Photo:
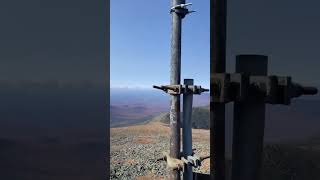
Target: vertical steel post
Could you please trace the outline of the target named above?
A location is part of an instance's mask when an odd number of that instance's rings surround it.
[[[193,93],[191,92],[189,93],[184,93],[183,96],[183,124],[182,129],[183,143],[183,155],[187,160],[187,156],[192,156],[192,109],[193,97]],[[183,180],[192,180],[193,178],[192,166],[188,165],[183,174]],[[188,86],[189,85],[193,85],[194,83],[193,79],[184,79],[184,85]]]
[[[263,100],[263,96],[261,96],[257,93],[249,90],[249,97],[242,102],[235,102],[234,104],[233,151],[232,176],[232,180],[256,180],[260,179],[261,160],[262,156],[263,146],[264,126],[265,120],[265,104]],[[267,69],[268,57],[259,55],[240,55],[236,57],[236,73],[246,73],[250,75],[267,75]]]
[[[212,0],[210,4],[210,62],[210,74],[217,73],[224,73],[226,69],[226,22],[227,4],[227,0]],[[213,103],[211,97],[210,106],[210,155],[211,159],[210,164],[210,169],[211,179],[218,180],[225,180],[225,105],[218,103]],[[210,91],[210,96],[213,96],[213,91]],[[212,89],[212,86],[209,88]]]
[[[180,84],[181,68],[181,35],[182,17],[178,13],[172,12],[172,26],[171,49],[171,67],[170,84],[175,85]],[[180,146],[181,148],[180,139],[180,95],[171,95],[170,119],[170,127],[171,131],[170,144],[170,156],[174,158],[179,158],[180,154]],[[173,170],[170,174],[170,178],[176,180],[180,179],[180,172],[177,170]],[[185,0],[172,0],[172,7],[176,5],[183,4],[185,3]]]

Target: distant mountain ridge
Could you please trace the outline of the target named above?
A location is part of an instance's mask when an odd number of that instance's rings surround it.
[[[200,107],[194,107],[192,110],[192,118],[191,116],[192,122],[192,128],[199,129],[209,129],[210,125],[209,123],[209,119],[210,115],[209,106],[204,106]],[[168,113],[163,113],[158,116],[153,118],[151,121],[158,121],[167,124],[171,123],[170,122],[169,113],[167,112]],[[183,118],[183,113],[181,113],[181,122]]]

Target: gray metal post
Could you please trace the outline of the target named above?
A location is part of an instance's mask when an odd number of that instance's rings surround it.
[[[170,85],[176,85],[180,84],[181,68],[181,32],[182,18],[177,12],[172,12],[172,26],[171,49],[171,66]],[[178,158],[179,159],[181,143],[180,145],[180,95],[171,95],[170,119],[170,127],[171,131],[170,144],[170,156],[174,158]],[[170,178],[176,180],[180,179],[180,172],[177,170],[173,170],[170,174]],[[186,3],[185,0],[172,0],[172,6]]]
[[[192,109],[193,97],[193,93],[191,92],[189,93],[184,93],[183,96],[183,126],[182,130],[183,142],[183,154],[186,159],[187,159],[187,156],[192,156],[192,117]],[[188,165],[183,174],[183,179],[186,180],[192,180],[193,178],[192,166],[190,165]],[[184,85],[193,85],[194,83],[193,79],[184,79]]]
[[[210,43],[210,68],[211,74],[216,73],[224,73],[226,69],[226,24],[227,4],[227,0],[212,0],[210,4]],[[213,103],[211,98],[210,105],[210,155],[211,159],[210,164],[210,169],[211,179],[218,180],[225,180],[225,105],[218,103]],[[213,97],[212,90],[210,92],[210,96]],[[212,89],[212,85],[210,85],[210,89]]]
[[[260,179],[261,160],[262,156],[263,144],[264,129],[265,117],[265,103],[259,94],[250,91],[249,88],[249,97],[242,102],[234,102],[234,109],[233,152],[232,175],[232,180],[256,180]],[[236,57],[236,73],[247,73],[250,75],[267,75],[267,69],[268,57],[259,55],[240,55]]]

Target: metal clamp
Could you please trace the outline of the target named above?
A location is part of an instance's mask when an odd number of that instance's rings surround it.
[[[193,167],[197,168],[201,166],[201,158],[199,156],[195,155],[191,156],[187,156],[188,163],[190,163]]]
[[[209,89],[205,89],[200,86],[192,85],[173,85],[155,86],[154,84],[153,88],[162,90],[169,94],[174,95],[186,94],[188,93],[200,95],[202,92],[206,92],[210,90]]]
[[[273,76],[251,76],[247,74],[235,73],[231,74],[227,73],[215,73],[211,78],[212,101],[218,103],[226,103],[234,101],[243,101],[244,99],[251,100],[260,100],[270,104],[280,104],[289,105],[292,98],[298,97],[302,95],[312,95],[317,94],[317,89],[313,87],[305,87],[291,81],[291,77]],[[248,96],[254,92],[255,96]]]
[[[163,91],[172,95],[177,95],[182,94],[183,89],[182,86],[183,85],[172,85],[156,86],[154,84],[153,88],[163,90]]]

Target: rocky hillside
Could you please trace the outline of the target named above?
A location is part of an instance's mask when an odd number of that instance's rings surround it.
[[[111,175],[112,179],[164,179],[168,176],[165,162],[158,162],[155,160],[161,156],[162,151],[169,151],[169,113],[164,113],[148,121],[146,124],[119,128],[111,128]],[[303,140],[285,141],[269,143],[265,143],[263,158],[262,180],[311,180],[320,179],[320,135],[313,138],[303,138]],[[209,128],[209,106],[193,108],[192,122],[193,126],[193,144],[199,154],[209,154],[210,150],[209,135],[209,130],[204,130]],[[201,169],[195,169],[196,172],[209,173],[209,158]],[[230,176],[231,160],[227,160],[227,175]],[[268,132],[268,125],[265,130]]]
[[[161,157],[163,151],[169,151],[169,127],[165,124],[158,122],[152,122],[147,124],[127,127],[115,128],[111,128],[111,137],[110,141],[111,147],[111,173],[111,179],[166,179],[168,173],[165,161],[155,161]],[[315,138],[301,143],[275,144],[267,144],[264,148],[262,176],[262,180],[313,180],[320,179],[320,143],[319,138]],[[193,129],[193,145],[199,155],[208,155],[210,151],[209,134],[209,130]],[[209,167],[210,159],[204,160],[203,167],[193,170],[202,173],[210,173]],[[230,176],[231,164],[231,160],[227,160],[227,176]]]
[[[111,159],[111,172],[110,170],[111,179],[126,179],[130,180],[137,179],[166,179],[168,176],[168,170],[164,161],[155,161],[162,156],[162,152],[169,152],[169,132],[170,130],[168,126],[159,122],[153,122],[144,125],[116,128],[112,128],[110,139],[111,151],[110,155]],[[196,148],[196,153],[199,155],[209,155],[209,134],[208,130],[193,130],[193,141],[194,139],[193,147]],[[206,159],[203,164],[202,168],[194,169],[194,171],[205,173],[209,173],[209,167],[210,159]]]

